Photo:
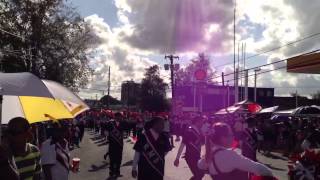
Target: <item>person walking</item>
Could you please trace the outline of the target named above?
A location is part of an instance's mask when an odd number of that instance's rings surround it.
[[[80,129],[79,135],[79,139],[81,143],[84,136],[85,128],[85,124],[83,120],[81,120],[78,125],[79,131]]]
[[[248,118],[244,124],[246,124],[245,125],[244,129],[240,138],[241,144],[242,155],[254,161],[257,161],[256,152],[257,152],[258,142],[257,130],[255,128],[255,119],[253,118]]]
[[[182,142],[180,145],[174,164],[177,168],[179,165],[179,160],[182,153],[185,147],[186,147],[185,159],[189,168],[191,171],[193,175],[190,179],[191,180],[200,180],[202,179],[204,175],[204,171],[200,170],[197,166],[197,163],[199,159],[200,161],[201,151],[201,147],[204,143],[204,137],[202,132],[201,131],[203,123],[202,119],[199,117],[195,117],[191,122],[192,125],[188,127],[188,128],[185,132],[182,138]]]
[[[231,147],[234,137],[230,126],[224,123],[215,123],[211,129],[208,137],[209,143],[205,145],[210,146],[206,149],[210,150],[206,152],[205,158],[200,159],[198,163],[198,167],[203,170],[208,171],[211,176],[213,180],[230,180],[234,179],[241,180],[249,180],[249,176],[243,176],[246,174],[250,173],[261,176],[273,177],[271,170],[261,163],[255,162],[232,150]]]
[[[41,147],[41,161],[43,165],[44,174],[46,180],[68,180],[70,168],[70,158],[68,141],[64,138],[67,132],[67,128],[63,128],[60,124],[56,123],[54,125],[54,129],[52,137],[43,142],[42,146]]]
[[[72,124],[71,129],[72,136],[72,140],[73,144],[77,146],[79,149],[80,147],[80,130],[77,125]]]
[[[138,180],[163,180],[164,176],[165,158],[166,153],[170,151],[172,147],[171,146],[168,137],[163,133],[164,125],[164,119],[157,116],[152,118],[152,119],[149,123],[149,129],[145,130],[134,146],[135,153],[133,162],[132,171],[132,178],[138,178]]]
[[[118,113],[115,114],[115,119],[108,122],[107,126],[107,130],[109,146],[109,156],[110,160],[109,173],[111,179],[116,179],[116,178],[121,176],[120,173],[120,168],[122,160],[123,148],[124,143],[123,142],[124,137],[123,134],[126,129],[127,126],[123,120],[123,118],[122,114],[118,112]]]

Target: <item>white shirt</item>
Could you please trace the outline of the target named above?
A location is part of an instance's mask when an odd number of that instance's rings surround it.
[[[225,149],[224,147],[222,151],[217,152],[213,158],[219,171],[223,173],[227,173],[231,172],[236,169],[239,170],[252,173],[256,175],[265,176],[273,176],[271,170],[264,165],[253,161],[245,157],[230,149]],[[209,170],[210,174],[213,175],[219,174],[218,173],[214,166],[212,162],[209,164],[207,164],[205,159],[201,159],[198,163],[198,167],[201,169],[205,170]],[[222,148],[216,146],[212,151],[216,150],[218,148]]]
[[[68,180],[68,175],[69,173],[67,169],[60,163],[56,160],[56,153],[55,144],[51,144],[51,139],[47,139],[49,140],[44,141],[41,147],[41,161],[42,165],[53,165],[51,168],[52,180]],[[68,147],[66,151],[69,153]]]

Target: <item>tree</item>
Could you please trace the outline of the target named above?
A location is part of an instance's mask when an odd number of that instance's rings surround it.
[[[76,89],[86,84],[90,75],[91,71],[89,67],[86,51],[91,44],[90,40],[91,36],[87,26],[85,22],[75,10],[67,5],[65,0],[0,0],[0,51],[3,55],[1,62],[2,71],[7,72],[30,72],[41,78],[57,81],[72,89]]]
[[[146,71],[144,79],[142,80],[141,87],[141,95],[140,106],[142,110],[152,111],[159,112],[169,110],[169,104],[167,100],[166,99],[166,90],[168,86],[160,77],[160,73],[159,68],[156,64],[155,66],[149,67]]]
[[[291,92],[290,95],[292,97],[302,97],[299,93],[295,92]]]
[[[106,95],[104,96],[100,99],[100,101],[103,105],[107,105],[108,104],[108,100],[109,100],[109,104],[112,105],[119,105],[122,103],[120,101],[115,98],[111,96]]]
[[[320,99],[320,91],[315,92],[317,93],[312,94],[312,99],[317,100],[319,101]]]
[[[215,72],[211,69],[209,58],[207,57],[203,54],[199,54],[199,56],[191,61],[191,62],[185,69],[181,69],[176,72],[176,78],[175,76],[176,84],[177,86],[191,84],[193,79],[194,73],[197,69],[202,69],[206,70],[207,74],[207,82],[211,82],[212,84],[215,74]]]

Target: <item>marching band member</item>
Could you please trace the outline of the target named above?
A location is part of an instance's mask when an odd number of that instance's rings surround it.
[[[320,146],[320,131],[316,129],[312,131],[309,136],[307,136],[304,140],[301,145],[302,149],[305,150],[319,148]]]
[[[202,159],[198,162],[198,166],[200,169],[207,170],[211,176],[215,180],[229,180],[233,179],[242,180],[247,180],[250,178],[247,176],[243,176],[244,172],[250,173],[261,176],[266,176],[273,177],[271,170],[265,166],[257,162],[255,162],[241,155],[230,149],[233,139],[233,134],[231,129],[228,124],[222,123],[216,123],[210,130],[210,134],[208,137],[211,143],[209,152],[206,152],[206,158]]]
[[[204,143],[204,137],[202,132],[201,131],[203,122],[201,118],[202,117],[195,117],[191,122],[191,124],[185,132],[183,136],[182,142],[179,148],[174,164],[177,168],[179,165],[179,160],[182,153],[186,146],[186,150],[185,159],[193,175],[194,176],[189,179],[196,180],[200,180],[202,179],[204,175],[204,171],[200,170],[197,166],[197,162],[199,161],[201,154],[201,147]]]
[[[109,122],[107,126],[108,135],[109,147],[110,167],[109,166],[110,171],[109,173],[111,178],[116,178],[120,176],[120,167],[122,159],[123,149],[123,132],[124,132],[126,128],[126,124],[125,123],[122,119],[123,117],[121,113],[116,113],[115,115],[115,119],[110,121]]]
[[[132,175],[134,178],[138,177],[138,180],[163,180],[164,175],[165,159],[165,154],[171,150],[171,146],[169,140],[165,134],[163,134],[164,124],[164,120],[160,117],[153,117],[149,124],[150,128],[145,130],[138,140],[134,146],[135,153],[133,162]]]
[[[258,145],[258,141],[257,132],[255,128],[255,120],[252,118],[248,118],[245,123],[245,127],[240,138],[241,140],[241,149],[242,155],[254,161],[257,161],[256,154],[257,149]]]

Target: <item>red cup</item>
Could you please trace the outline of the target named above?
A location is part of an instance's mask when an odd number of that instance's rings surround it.
[[[275,177],[271,177],[263,176],[257,176],[253,175],[255,176],[251,176],[251,180],[279,180]]]
[[[72,159],[72,168],[73,172],[77,172],[81,169],[79,168],[80,166],[80,158],[79,158],[76,157]]]

